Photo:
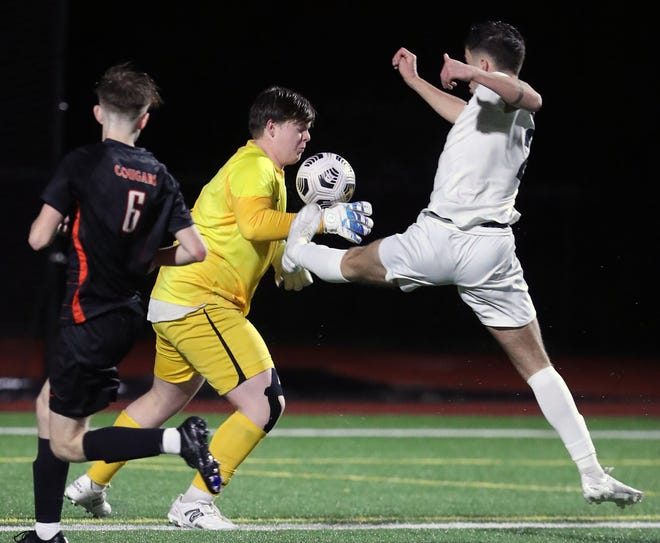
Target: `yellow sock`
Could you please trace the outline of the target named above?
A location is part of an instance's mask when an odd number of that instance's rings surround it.
[[[126,462],[126,461],[110,463],[106,463],[105,461],[100,460],[93,463],[87,473],[92,481],[100,485],[108,485],[113,477]],[[115,426],[134,428],[140,428],[140,425],[123,410],[122,410],[113,424]]]
[[[237,411],[227,418],[214,434],[209,445],[209,450],[220,463],[220,469],[223,482],[223,487],[227,485],[239,466],[266,435],[265,431],[253,423],[249,418]],[[191,483],[198,489],[208,492],[207,487],[198,472]]]

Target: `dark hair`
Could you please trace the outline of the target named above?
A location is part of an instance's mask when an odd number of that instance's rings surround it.
[[[135,69],[129,61],[109,67],[95,86],[95,92],[101,105],[115,112],[131,116],[136,118],[147,109],[159,107],[163,102],[156,84],[148,74]]]
[[[269,119],[278,123],[290,121],[298,121],[312,125],[316,117],[316,110],[308,100],[297,92],[278,86],[271,86],[260,93],[253,102],[249,110],[248,129],[253,138],[261,136]]]
[[[526,49],[523,37],[515,27],[502,21],[488,21],[477,23],[472,25],[464,42],[465,48],[470,51],[482,51],[488,54],[494,59],[498,69],[510,71],[518,75],[525,59]]]

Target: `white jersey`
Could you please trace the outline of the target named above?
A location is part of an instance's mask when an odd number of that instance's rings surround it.
[[[468,229],[474,226],[492,221],[505,224],[514,224],[520,217],[520,213],[514,207],[519,185],[529,154],[534,128],[533,114],[523,109],[517,109],[507,112],[505,103],[495,92],[480,84],[448,134],[444,148],[439,160],[430,201],[426,209],[439,216],[451,220],[459,229]]]

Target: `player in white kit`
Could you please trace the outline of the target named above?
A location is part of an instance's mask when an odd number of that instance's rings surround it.
[[[565,382],[553,366],[545,350],[535,310],[515,249],[515,239],[510,225],[518,221],[520,214],[514,207],[520,181],[526,166],[534,131],[534,113],[541,108],[541,96],[518,76],[525,57],[525,42],[516,28],[499,20],[472,25],[465,41],[465,63],[444,55],[444,64],[440,75],[442,87],[451,91],[460,80],[468,83],[472,96],[469,102],[433,86],[418,75],[415,55],[402,47],[391,60],[406,84],[421,96],[442,118],[453,124],[440,157],[429,204],[405,232],[346,250],[335,249],[310,242],[319,227],[320,209],[316,204],[305,205],[291,227],[283,262],[287,272],[302,267],[328,282],[363,282],[397,286],[405,293],[423,286],[455,285],[461,297],[502,347],[518,372],[530,386],[545,417],[558,433],[579,471],[584,499],[590,503],[614,502],[621,507],[642,501],[643,493],[618,481],[609,475],[611,468],[602,469],[586,425]]]

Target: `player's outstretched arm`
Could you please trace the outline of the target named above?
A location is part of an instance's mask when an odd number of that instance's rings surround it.
[[[441,73],[441,83],[443,88],[451,90],[456,87],[457,81],[472,82],[486,86],[496,93],[511,107],[534,112],[540,110],[542,103],[541,96],[527,83],[513,76],[509,76],[499,72],[486,70],[466,64],[450,57],[445,52],[443,67]]]
[[[542,105],[542,100],[541,95],[537,92],[527,83],[514,77],[510,77],[500,74],[478,70],[476,75],[473,80],[489,88],[499,95],[506,103],[510,108],[523,109],[532,112],[538,111]]]
[[[466,105],[465,101],[458,97],[450,94],[434,86],[419,76],[417,70],[417,56],[402,46],[395,54],[392,60],[392,67],[399,72],[405,83],[424,99],[437,113],[447,121],[453,124],[456,120]]]

